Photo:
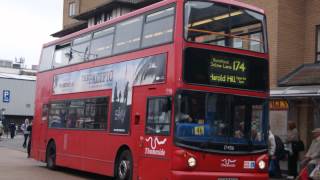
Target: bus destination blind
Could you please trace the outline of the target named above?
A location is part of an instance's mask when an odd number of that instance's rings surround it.
[[[268,84],[269,80],[268,75],[268,61],[264,59],[242,55],[216,51],[204,49],[192,48],[190,47],[185,49],[184,60],[183,75],[185,83],[190,83],[198,85],[217,86],[222,87],[242,89],[260,91],[268,91]]]
[[[233,59],[229,60],[221,58],[211,57],[209,61],[209,76],[210,84],[217,84],[215,83],[221,84],[219,83],[226,84],[230,84],[235,85],[240,87],[242,86],[246,86],[247,84],[248,77],[247,76],[247,71],[248,67],[246,62],[240,59]]]

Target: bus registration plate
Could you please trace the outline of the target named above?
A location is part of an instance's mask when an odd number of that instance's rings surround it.
[[[230,177],[222,177],[218,178],[218,180],[238,180],[238,178]]]

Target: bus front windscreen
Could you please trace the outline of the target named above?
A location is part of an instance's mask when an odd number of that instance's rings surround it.
[[[265,16],[257,12],[242,8],[219,3],[199,1],[187,1],[185,4],[185,23],[184,27],[185,37],[186,41],[206,44],[222,46],[253,51],[263,53],[267,52],[265,29]]]
[[[251,152],[262,151],[266,150],[267,144],[267,132],[268,104],[266,99],[242,96],[194,91],[180,91],[175,98],[175,141],[177,145],[197,150],[211,152],[228,152],[232,153]]]

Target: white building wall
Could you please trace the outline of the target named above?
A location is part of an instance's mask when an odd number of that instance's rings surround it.
[[[20,69],[16,69],[3,67],[0,67],[0,72],[3,73],[15,74],[19,74],[20,73]]]
[[[9,79],[4,78],[0,78],[0,109],[4,108],[5,110],[4,115],[28,116],[33,116],[34,112],[35,91],[36,81],[32,80]],[[3,102],[3,90],[9,90],[10,92],[10,101],[8,102]]]

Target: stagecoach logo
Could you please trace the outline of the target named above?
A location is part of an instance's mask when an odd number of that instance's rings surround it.
[[[146,147],[145,150],[145,154],[150,155],[165,156],[165,152],[166,153],[164,149],[162,148],[158,149],[159,145],[163,145],[165,144],[167,140],[166,138],[161,141],[157,138],[159,137],[150,137],[145,139],[148,144],[149,142],[149,147]]]
[[[226,159],[222,159],[221,162],[221,167],[236,167],[236,162],[237,160]]]

